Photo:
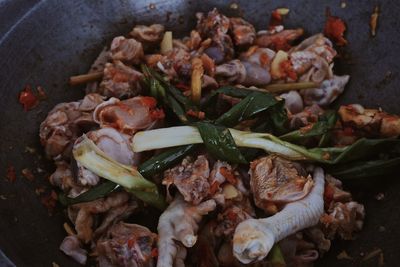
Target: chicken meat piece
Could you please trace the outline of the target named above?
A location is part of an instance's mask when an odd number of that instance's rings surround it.
[[[392,115],[380,110],[374,109],[367,109],[362,106],[358,104],[352,104],[354,105],[340,106],[338,113],[342,122],[343,127],[349,127],[361,133],[358,133],[362,136],[371,137],[382,137],[386,138],[397,137],[400,135],[400,117],[396,115]]]
[[[313,243],[314,243],[321,255],[329,250],[331,246],[331,240],[326,237],[320,226],[321,225],[317,225],[304,230],[304,233],[307,238]]]
[[[64,253],[72,258],[77,262],[80,264],[85,265],[87,260],[87,251],[81,247],[82,245],[78,238],[76,236],[72,235],[73,236],[69,236],[65,237],[60,246],[60,250],[64,252]]]
[[[230,23],[231,31],[235,45],[240,46],[247,46],[252,45],[255,40],[256,36],[256,32],[254,26],[252,25],[248,22],[241,18],[230,18]]]
[[[143,77],[142,73],[126,65],[120,61],[115,61],[112,63],[106,63],[104,70],[104,74],[103,79],[99,86],[99,93],[104,96],[111,97],[123,98],[135,96],[139,94],[142,90],[141,83]]]
[[[322,229],[328,239],[334,239],[336,235],[340,236],[343,240],[350,240],[354,239],[354,233],[360,231],[363,226],[363,222],[365,215],[365,210],[363,205],[358,203],[354,201],[350,201],[345,203],[337,202],[332,205],[328,211],[320,218],[320,222],[322,225]]]
[[[236,83],[241,84],[247,86],[251,86],[264,85],[270,83],[271,79],[271,75],[267,69],[253,63],[245,61],[241,61],[237,59],[225,63],[217,66],[215,71],[216,76],[225,80],[230,83]]]
[[[197,23],[197,30],[203,39],[209,38],[213,41],[208,48],[204,52],[218,64],[233,58],[234,52],[232,38],[228,35],[228,31],[230,27],[230,22],[229,18],[219,13],[217,9],[211,10],[206,17],[203,13],[197,13],[198,22]]]
[[[85,132],[96,126],[96,124],[92,118],[92,112],[96,106],[103,102],[103,98],[97,94],[87,94],[84,99],[79,101],[66,103],[61,103],[55,106],[48,114],[45,120],[41,123],[39,136],[41,142],[44,147],[47,156],[56,160],[69,159],[71,155],[71,151],[73,144],[77,138]]]
[[[307,175],[304,169],[298,164],[277,156],[271,155],[272,156],[263,157],[252,162],[250,168],[250,184],[254,199],[256,205],[268,214],[275,214],[278,210],[278,205],[297,201],[305,197],[311,190],[313,186],[313,181],[310,175]]]
[[[74,223],[77,236],[82,242],[87,243],[92,240],[94,231],[93,227],[95,219],[95,215],[100,214],[104,214],[113,209],[115,209],[128,203],[130,199],[129,193],[121,191],[122,192],[118,192],[112,193],[106,197],[89,202],[82,203],[71,206],[71,210],[70,214],[72,215],[71,220]]]
[[[189,202],[195,205],[197,205],[210,194],[210,184],[208,179],[210,174],[209,162],[205,156],[201,155],[194,161],[190,156],[183,159],[181,164],[171,169],[167,170],[164,174],[164,178],[162,183],[167,186],[167,191],[169,186],[174,185],[182,195],[185,201]]]
[[[282,210],[270,217],[259,219],[248,219],[240,223],[236,228],[233,239],[233,253],[238,260],[245,264],[264,259],[268,254],[275,243],[289,236],[309,227],[316,225],[324,212],[324,202],[323,198],[325,181],[322,168],[316,167],[313,172],[314,185],[309,193],[303,198],[294,202],[287,203]]]
[[[289,267],[305,267],[307,266],[312,267],[314,262],[318,259],[319,254],[317,250],[315,249],[315,245],[305,240],[302,231],[287,237],[279,242],[279,246],[282,254],[285,260],[286,265]]]
[[[290,43],[302,36],[304,32],[304,30],[300,28],[296,29],[286,30],[284,30],[272,34],[268,32],[259,32],[257,35],[256,39],[255,44],[261,47],[265,47],[273,49],[275,51],[281,50],[288,51],[291,47]]]
[[[303,102],[307,105],[317,104],[322,107],[327,106],[333,102],[341,93],[343,93],[345,87],[349,80],[350,76],[346,75],[340,76],[333,75],[332,79],[323,81],[319,88],[311,89],[305,89],[300,92],[303,97]]]
[[[186,255],[186,249],[194,246],[197,240],[197,236],[196,236],[200,222],[203,216],[214,210],[216,208],[216,204],[214,200],[208,200],[197,205],[193,205],[186,202],[184,200],[179,194],[162,214],[159,219],[158,228],[158,256],[157,267],[164,267],[179,266],[177,264],[182,264]]]
[[[309,125],[318,121],[319,117],[324,113],[324,111],[321,107],[316,104],[312,105],[304,108],[304,110],[298,113],[289,116],[289,123],[290,129],[295,130]]]
[[[301,112],[302,110],[303,112],[303,101],[301,96],[298,92],[293,90],[287,93],[281,94],[279,97],[284,99],[285,101],[285,106],[288,111],[292,114],[296,114]]]
[[[106,63],[111,61],[111,54],[107,47],[104,47],[103,49],[98,56],[91,66],[88,72],[88,73],[103,72],[105,67]],[[86,86],[85,91],[86,94],[95,93],[99,91],[99,84],[98,80],[93,82],[89,82]]]
[[[184,43],[185,45],[188,49],[190,51],[196,50],[200,48],[202,41],[202,39],[198,31],[194,30],[192,30],[190,34],[190,37],[185,40],[184,38]]]
[[[111,227],[108,231],[106,235],[97,242],[96,251],[99,256],[99,266],[102,267],[114,266],[125,267],[153,267],[155,261],[153,253],[152,253],[156,243],[157,235],[153,233],[147,228],[141,225],[124,223],[125,222],[119,222]]]
[[[65,161],[56,161],[56,170],[49,178],[50,183],[54,186],[56,186],[62,190],[68,197],[74,198],[81,194],[85,192],[90,188],[87,184],[83,184],[78,181],[72,171],[70,164]]]
[[[241,61],[245,61],[259,66],[266,69],[268,71],[270,70],[270,66],[272,61],[276,54],[272,49],[255,46],[251,46],[246,52],[240,54],[240,57],[239,57]]]
[[[321,34],[316,34],[306,39],[297,46],[292,48],[289,53],[290,59],[294,70],[299,76],[309,71],[309,69],[313,67],[316,68],[320,65],[322,69],[328,72],[327,67],[333,60],[337,53],[336,53],[330,40]],[[315,70],[311,72],[312,74]],[[318,76],[322,76],[321,74]]]
[[[140,42],[145,45],[156,45],[160,43],[163,37],[164,32],[165,28],[163,25],[159,24],[153,24],[149,26],[143,25],[136,25],[129,34],[134,38]]]
[[[237,225],[243,221],[254,217],[254,211],[247,211],[240,205],[235,205],[235,204],[225,209],[222,213],[218,214],[217,222],[218,222],[217,226],[216,226],[214,231],[216,236],[219,236],[232,237]]]
[[[113,128],[109,127],[105,127],[97,130],[91,131],[86,134],[86,137],[93,141],[96,146],[108,156],[112,159],[122,164],[129,166],[138,166],[140,158],[140,153],[134,153],[131,148],[130,136],[122,133]],[[77,166],[77,177],[79,185],[88,186],[92,186],[96,185],[101,178],[91,171],[87,169],[78,162],[76,162]],[[78,145],[84,138],[78,138],[74,145]]]
[[[192,69],[191,60],[191,56],[189,52],[184,49],[180,48],[173,48],[173,50],[169,52],[164,56],[163,55],[155,65],[170,78],[183,77],[189,78],[191,74]]]
[[[111,98],[100,105],[95,110],[93,116],[95,121],[100,124],[101,127],[112,127],[122,133],[130,135],[134,134],[136,131],[156,127],[161,122],[164,117],[164,112],[160,109],[156,108],[157,103],[156,98],[144,96],[138,96],[133,98],[127,99],[122,101],[116,98]]]
[[[115,61],[121,61],[128,64],[139,64],[142,60],[144,56],[143,48],[141,43],[132,38],[128,39],[122,36],[118,36],[113,39],[110,50],[111,52],[111,58]]]

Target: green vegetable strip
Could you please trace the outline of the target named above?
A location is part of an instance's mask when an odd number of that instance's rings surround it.
[[[105,197],[120,186],[115,183],[110,181],[107,181],[103,183],[94,187],[74,198],[67,197],[65,194],[59,194],[58,198],[61,203],[62,204],[68,206],[66,205],[71,205],[83,202],[89,202],[99,198]]]
[[[326,169],[331,174],[342,179],[359,179],[359,178],[383,176],[386,175],[393,174],[399,170],[400,164],[400,157],[389,159],[381,159],[368,161],[354,162],[341,165],[335,165]]]
[[[149,177],[166,169],[172,165],[180,161],[183,157],[187,155],[194,150],[195,146],[193,145],[187,145],[189,146],[184,146],[171,149],[162,153],[158,155],[154,156],[142,164],[138,167],[138,171],[145,177]]]
[[[134,152],[139,152],[157,149],[164,148],[186,145],[204,143],[199,132],[195,127],[189,126],[176,126],[174,127],[164,128],[146,131],[137,132],[133,137],[132,148]]]
[[[205,145],[207,149],[215,158],[223,160],[228,162],[245,164],[247,161],[238,149],[232,136],[228,129],[224,127],[218,126],[205,122],[197,122],[196,125]]]
[[[227,127],[232,127],[236,125],[240,122],[244,120],[249,119],[273,106],[279,102],[271,95],[265,93],[253,92],[237,104],[235,105],[228,111],[215,121],[217,125],[218,124],[223,125]]]
[[[140,194],[136,194],[137,197],[149,204],[161,209],[165,208],[165,204],[163,199],[158,192],[157,186],[144,178],[139,172],[131,167],[119,163],[110,158],[103,152],[89,139],[84,134],[82,142],[75,146],[73,150],[73,154],[75,159],[86,168],[96,174],[106,179],[116,183],[124,187],[128,191],[137,192],[141,192]]]

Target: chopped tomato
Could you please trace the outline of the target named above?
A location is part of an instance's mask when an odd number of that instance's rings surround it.
[[[344,22],[339,18],[328,14],[324,29],[324,33],[327,37],[331,39],[339,46],[343,46],[347,44],[347,40],[344,37],[344,33],[346,30],[346,26]]]
[[[191,109],[187,111],[186,114],[192,117],[199,118],[197,119],[203,120],[205,117],[205,113],[201,111],[195,111]]]
[[[293,68],[292,64],[290,60],[286,60],[280,63],[280,68],[281,72],[285,74],[286,77],[288,77],[293,80],[297,80],[297,75]]]
[[[14,182],[16,179],[16,173],[15,168],[14,166],[10,164],[7,168],[6,175],[7,180],[11,182]]]
[[[328,208],[330,204],[333,200],[334,194],[334,189],[331,185],[327,184],[325,185],[324,196],[324,200],[325,208]]]
[[[38,102],[38,98],[36,96],[32,91],[31,87],[28,85],[27,85],[24,90],[20,92],[19,97],[19,101],[23,106],[25,111],[31,110],[32,109],[36,106]]]
[[[230,183],[234,185],[238,184],[237,183],[237,181],[235,177],[231,171],[230,171],[225,167],[221,167],[219,171],[220,171],[221,175],[224,176],[225,179]]]

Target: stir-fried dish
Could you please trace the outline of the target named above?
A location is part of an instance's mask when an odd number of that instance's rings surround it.
[[[351,240],[362,229],[365,212],[364,207],[343,187],[342,180],[389,174],[400,162],[400,117],[386,113],[380,109],[369,109],[357,104],[346,105],[334,110],[328,107],[345,89],[350,76],[334,74],[335,46],[347,44],[343,34],[345,26],[339,18],[329,17],[324,32],[305,37],[303,28],[285,29],[281,18],[288,13],[287,9],[274,10],[269,27],[257,31],[252,24],[239,17],[229,18],[214,9],[206,14],[198,13],[196,26],[187,37],[178,39],[162,25],[136,25],[126,36],[117,36],[100,54],[87,74],[70,78],[72,84],[86,84],[86,94],[82,100],[55,105],[40,126],[40,138],[47,156],[55,161],[56,171],[50,176],[50,183],[59,189],[58,199],[66,207],[69,221],[65,226],[68,234],[60,246],[62,251],[81,264],[92,263],[99,266],[150,266],[165,267],[200,266],[310,266],[329,250],[333,239]]]

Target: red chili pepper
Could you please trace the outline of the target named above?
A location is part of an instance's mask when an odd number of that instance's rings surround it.
[[[344,33],[346,30],[346,26],[344,22],[339,18],[328,14],[324,29],[324,33],[327,37],[331,39],[339,46],[343,46],[347,44],[347,40],[344,37]]]
[[[237,181],[234,175],[233,175],[231,171],[230,171],[225,167],[221,167],[219,171],[220,171],[221,175],[224,176],[224,177],[227,181],[233,185],[236,185],[237,183]]]
[[[149,108],[153,108],[156,107],[157,103],[157,100],[155,98],[147,96],[142,96],[141,99],[140,99],[143,105],[149,107]]]
[[[157,248],[153,248],[151,251],[151,257],[155,258],[158,257],[158,249]]]
[[[14,182],[16,179],[16,173],[15,168],[14,166],[10,164],[7,168],[6,175],[7,180],[11,182]]]
[[[161,109],[155,109],[150,111],[150,117],[154,120],[163,119],[165,116],[165,114],[163,110]]]
[[[205,113],[201,111],[195,111],[191,109],[190,109],[185,113],[188,115],[199,119],[202,120],[205,118]]]
[[[182,91],[186,91],[190,90],[190,86],[181,82],[176,84],[175,83],[175,87]]]
[[[26,111],[30,110],[36,106],[38,102],[38,98],[34,95],[30,86],[28,85],[27,85],[24,90],[20,92],[19,97],[19,101],[23,106],[25,111]]]
[[[280,63],[280,68],[283,73],[288,77],[293,80],[297,80],[297,75],[293,68],[292,64],[290,60],[286,60]]]
[[[271,16],[269,24],[270,29],[271,28],[275,26],[282,25],[282,21],[283,21],[281,14],[277,11],[279,10],[274,10],[271,15]]]

